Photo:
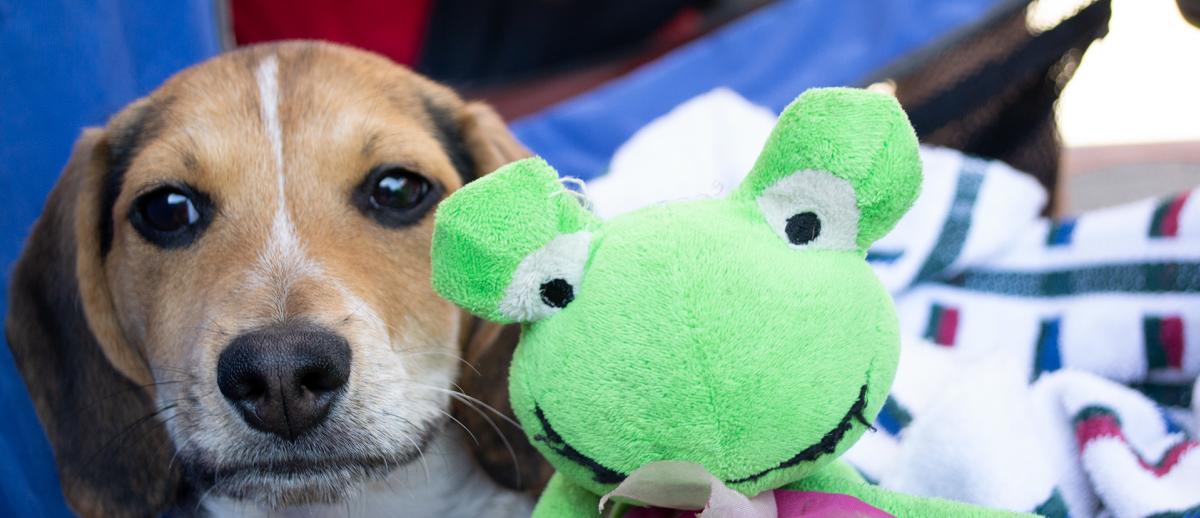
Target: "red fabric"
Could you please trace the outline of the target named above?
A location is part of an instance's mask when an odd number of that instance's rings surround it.
[[[1184,341],[1184,332],[1182,319],[1179,315],[1165,318],[1161,321],[1160,334],[1160,339],[1164,349],[1168,366],[1175,369],[1183,369]]]
[[[950,347],[954,346],[956,341],[956,335],[959,318],[959,310],[956,308],[945,308],[941,314],[936,335],[936,343],[943,346]]]
[[[1105,438],[1115,438],[1132,451],[1132,447],[1128,443],[1118,419],[1112,413],[1101,413],[1087,418],[1076,424],[1076,436],[1080,451],[1085,451],[1093,441]],[[1193,439],[1183,439],[1168,449],[1157,463],[1148,462],[1135,451],[1133,452],[1142,468],[1159,477],[1165,476],[1177,465],[1182,457],[1192,450],[1200,447],[1200,441]]]
[[[431,12],[432,0],[231,0],[231,6],[234,35],[239,45],[286,39],[317,39],[347,44],[381,53],[400,63],[411,65],[418,59],[425,31]]]
[[[1188,200],[1190,191],[1179,196],[1172,201],[1168,209],[1162,225],[1162,235],[1166,237],[1177,237],[1179,225],[1179,217],[1183,207]]]

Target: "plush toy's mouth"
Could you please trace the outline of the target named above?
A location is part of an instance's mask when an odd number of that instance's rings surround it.
[[[857,398],[836,426],[825,434],[818,442],[803,449],[798,453],[774,466],[744,477],[723,481],[728,484],[737,484],[755,481],[772,472],[795,466],[803,462],[815,460],[821,456],[835,451],[837,446],[856,421],[869,428],[872,427],[863,414],[867,404],[866,398],[867,386],[863,384]],[[541,408],[535,404],[534,412],[544,433],[534,435],[534,440],[546,444],[549,448],[563,457],[591,471],[596,482],[603,484],[618,484],[629,475],[610,468],[584,454],[568,443],[552,427]]]

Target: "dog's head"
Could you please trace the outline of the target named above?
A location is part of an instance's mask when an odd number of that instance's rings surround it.
[[[186,70],[112,118],[106,128],[85,130],[15,270],[8,330],[13,351],[53,444],[67,496],[77,510],[89,515],[150,514],[169,504],[184,477],[195,490],[276,505],[337,500],[359,481],[379,476],[417,456],[421,446],[444,423],[471,322],[432,291],[429,260],[433,209],[440,199],[473,178],[525,154],[490,108],[462,102],[454,93],[375,55],[327,44],[289,43],[238,50]]]

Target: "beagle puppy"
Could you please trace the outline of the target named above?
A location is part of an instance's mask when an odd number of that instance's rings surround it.
[[[464,102],[448,89],[373,54],[328,43],[290,42],[239,49],[185,70],[114,116],[104,128],[84,130],[14,269],[7,326],[9,343],[52,445],[65,495],[73,509],[84,516],[335,514],[438,516],[529,516],[530,499],[503,486],[536,487],[549,472],[518,432],[484,404],[506,409],[505,368],[517,332],[474,320],[434,294],[429,278],[433,209],[441,199],[470,180],[527,154],[488,106]],[[515,473],[507,469],[520,458],[526,465]]]

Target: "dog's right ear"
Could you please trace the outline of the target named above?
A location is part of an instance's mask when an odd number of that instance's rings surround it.
[[[105,206],[104,199],[111,194],[114,159],[129,160],[122,153],[139,128],[135,127],[147,108],[143,101],[116,118],[108,130],[87,129],[77,142],[69,162],[50,195],[13,271],[6,328],[9,345],[52,445],[64,494],[72,508],[82,516],[149,516],[161,514],[174,500],[180,480],[178,466],[172,469],[170,460],[174,450],[153,401],[149,372],[139,355],[121,338],[104,275],[102,243],[112,235],[111,206]]]

